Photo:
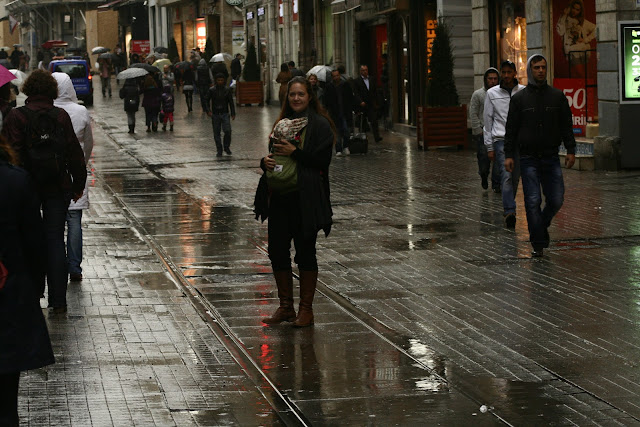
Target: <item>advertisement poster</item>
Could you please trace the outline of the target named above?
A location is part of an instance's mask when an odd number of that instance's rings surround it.
[[[620,89],[621,93],[620,100],[623,103],[640,103],[640,22],[620,22],[619,34],[620,38],[619,42],[620,50]]]
[[[566,97],[572,112],[573,118],[573,131],[575,136],[585,136],[587,122],[593,122],[594,114],[596,110],[595,101],[596,97],[594,93],[596,81],[595,80],[580,78],[573,79],[569,78],[556,78],[554,81],[554,87],[562,90]]]
[[[135,53],[139,53],[148,54],[150,51],[150,41],[148,40],[131,40],[131,52]]]
[[[200,50],[204,52],[206,44],[207,35],[206,24],[204,19],[198,19],[196,23],[196,46],[200,48]]]
[[[559,78],[596,78],[597,67],[596,48],[596,27],[595,0],[558,0],[553,2],[553,27],[554,77]]]

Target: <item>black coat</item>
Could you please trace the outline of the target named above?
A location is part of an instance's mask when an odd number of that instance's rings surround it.
[[[38,368],[55,363],[48,332],[39,302],[40,290],[39,284],[43,282],[46,252],[44,234],[37,194],[27,172],[0,159],[0,244],[0,255],[9,273],[5,286],[0,292],[0,374],[4,374]]]
[[[515,143],[519,148],[520,156],[526,155],[539,156],[553,156],[558,155],[558,148],[563,141],[568,154],[575,154],[575,138],[573,132],[572,114],[565,95],[562,91],[546,84],[541,87],[530,83],[525,89],[519,91],[511,97],[506,126],[504,149],[506,158],[513,158]]]
[[[331,206],[328,169],[330,164],[335,136],[332,128],[328,120],[322,116],[310,110],[303,148],[302,150],[298,149],[291,155],[297,162],[297,168],[298,176],[297,183],[300,196],[300,204],[302,215],[302,227],[305,235],[314,235],[322,229],[327,237],[330,232],[332,223],[332,210]],[[254,202],[256,219],[260,218],[263,221],[268,218],[269,195],[265,172],[260,180]],[[261,168],[266,171],[263,161],[261,160]]]
[[[134,112],[138,111],[139,107],[140,99],[140,91],[138,83],[135,79],[127,79],[124,84],[119,93],[120,98],[124,100],[124,110],[128,112]]]
[[[241,75],[242,67],[241,62],[239,58],[236,58],[232,60],[231,65],[231,75],[234,79]]]
[[[354,109],[362,110],[361,103],[366,102],[366,109],[377,109],[377,89],[375,79],[371,76],[369,76],[369,90],[361,76],[359,76],[353,80]]]
[[[346,81],[341,81],[339,85],[335,86],[332,81],[326,84],[324,91],[324,105],[329,112],[333,119],[341,117],[347,118],[351,116],[353,100],[353,94],[351,86]]]

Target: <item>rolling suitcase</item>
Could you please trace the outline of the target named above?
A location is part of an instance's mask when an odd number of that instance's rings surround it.
[[[349,143],[348,147],[351,154],[366,154],[368,150],[368,139],[363,127],[364,115],[361,113],[356,115],[356,121],[359,116],[360,120],[360,125],[357,130],[350,136]]]

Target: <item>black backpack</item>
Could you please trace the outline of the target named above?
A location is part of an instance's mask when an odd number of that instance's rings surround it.
[[[28,151],[28,157],[27,168],[37,184],[46,184],[58,181],[67,171],[66,164],[64,131],[58,121],[59,108],[54,107],[48,110],[32,111],[25,106],[18,108],[28,121],[25,131],[25,145]]]

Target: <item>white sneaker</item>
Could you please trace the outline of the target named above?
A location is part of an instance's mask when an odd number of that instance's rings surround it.
[[[336,152],[336,157],[342,156],[342,152]]]
[[[348,147],[346,147],[343,149],[343,153],[345,156],[350,155],[350,151]]]

